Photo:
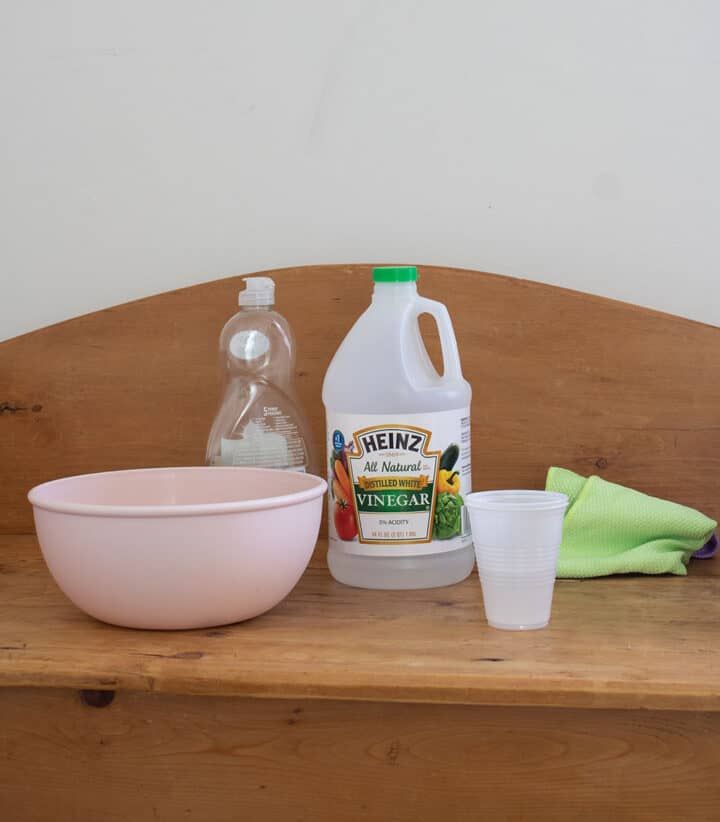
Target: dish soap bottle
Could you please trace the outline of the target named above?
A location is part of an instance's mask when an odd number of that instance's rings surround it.
[[[323,401],[326,409],[329,462],[329,568],[336,580],[356,587],[394,589],[425,588],[453,584],[467,577],[473,568],[474,554],[463,497],[471,491],[470,430],[471,388],[462,375],[455,334],[445,305],[417,295],[417,270],[413,267],[386,267],[373,270],[374,290],[370,307],[362,314],[339,347],[327,371],[323,387]],[[434,317],[439,331],[444,367],[442,376],[434,368],[422,339],[417,317],[426,313]]]
[[[207,445],[206,463],[210,465],[237,465],[309,471],[313,471],[309,427],[296,399],[292,383],[296,348],[288,321],[274,310],[274,281],[267,277],[249,277],[244,279],[247,288],[239,294],[238,302],[241,310],[225,324],[220,337],[220,363],[225,385],[221,404],[211,429]]]

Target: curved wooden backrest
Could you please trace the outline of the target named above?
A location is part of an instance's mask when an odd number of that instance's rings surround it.
[[[422,267],[420,289],[425,296],[445,301],[453,317],[466,377],[473,384],[473,462],[475,487],[542,487],[547,466],[557,464],[585,473],[592,473],[697,507],[717,518],[720,514],[720,329],[625,304],[536,283],[476,272],[436,267]],[[27,533],[34,528],[25,492],[36,483],[64,475],[127,467],[201,464],[207,433],[218,403],[217,338],[224,321],[235,311],[240,276],[159,295],[74,319],[0,344],[0,533]],[[370,265],[307,266],[266,272],[276,279],[278,308],[290,320],[298,339],[297,384],[319,445],[324,443],[324,420],[320,392],[323,375],[336,346],[370,300]]]

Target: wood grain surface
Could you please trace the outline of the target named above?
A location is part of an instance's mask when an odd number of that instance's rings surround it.
[[[338,702],[273,701],[119,693],[106,708],[89,707],[72,691],[0,689],[0,817],[8,822],[57,822],[64,820],[115,822],[235,822],[240,819],[255,822],[438,822],[543,822],[629,820],[636,822],[708,822],[717,818],[720,714],[704,714],[412,705],[355,704],[352,710]]]
[[[33,536],[0,537],[0,686],[43,686],[201,694],[406,702],[559,706],[720,711],[720,602],[716,563],[694,563],[689,577],[639,577],[557,582],[552,624],[544,631],[520,633],[492,630],[485,622],[479,583],[474,575],[462,584],[442,589],[388,592],[353,589],[334,582],[320,559],[311,566],[290,596],[268,614],[242,624],[198,631],[156,632],[116,628],[96,621],[77,610],[54,585],[40,556]]]
[[[358,591],[333,582],[323,562],[324,542],[296,590],[270,614],[243,624],[193,632],[140,632],[106,626],[82,614],[59,592],[40,558],[25,494],[37,482],[65,475],[125,467],[200,464],[219,395],[215,349],[220,328],[234,310],[242,279],[233,277],[123,305],[0,343],[0,820],[73,820],[222,820],[368,822],[575,820],[708,820],[718,818],[720,747],[720,607],[716,562],[693,564],[688,578],[623,578],[558,582],[552,624],[545,631],[514,634],[487,628],[477,579],[431,591]],[[720,516],[720,332],[717,328],[536,283],[447,268],[422,268],[420,290],[447,303],[455,323],[466,376],[472,383],[474,487],[540,487],[551,463],[616,480]],[[337,344],[370,300],[370,266],[311,266],[267,272],[277,280],[278,308],[288,317],[298,337],[297,383],[319,446],[324,442],[320,382]]]
[[[453,317],[466,376],[473,383],[473,458],[475,487],[540,487],[551,463],[603,476],[698,508],[720,518],[720,330],[676,317],[536,283],[457,269],[422,267],[420,289],[424,295],[445,301]],[[218,400],[216,345],[221,326],[235,310],[241,278],[230,278],[160,295],[65,322],[0,344],[0,533],[32,533],[33,525],[25,494],[36,483],[63,475],[127,467],[194,464],[202,462],[207,434]],[[298,337],[297,383],[319,445],[324,442],[324,418],[319,396],[322,378],[335,348],[371,298],[370,265],[304,267],[266,272],[276,278],[279,310],[288,317]]]

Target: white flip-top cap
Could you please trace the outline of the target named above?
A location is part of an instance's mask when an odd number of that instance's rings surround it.
[[[248,277],[243,279],[246,287],[243,291],[239,292],[238,303],[241,306],[262,306],[274,304],[274,292],[275,288],[274,281],[268,277]]]

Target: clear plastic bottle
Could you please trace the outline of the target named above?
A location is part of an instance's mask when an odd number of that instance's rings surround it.
[[[239,293],[238,302],[241,310],[227,322],[220,336],[220,363],[224,381],[222,401],[211,429],[207,445],[206,463],[210,465],[244,465],[315,472],[309,427],[296,398],[292,382],[295,358],[295,344],[288,321],[274,310],[274,281],[267,277],[249,277],[244,280],[247,288]]]
[[[467,577],[473,567],[474,555],[463,496],[471,492],[470,437],[470,385],[463,379],[455,335],[445,305],[419,296],[416,285],[417,273],[414,267],[375,268],[372,303],[355,324],[338,349],[324,378],[323,399],[326,408],[330,490],[328,566],[336,580],[357,587],[394,589],[435,587],[456,583]],[[418,316],[432,314],[439,329],[444,365],[442,376],[433,367],[420,334]]]

